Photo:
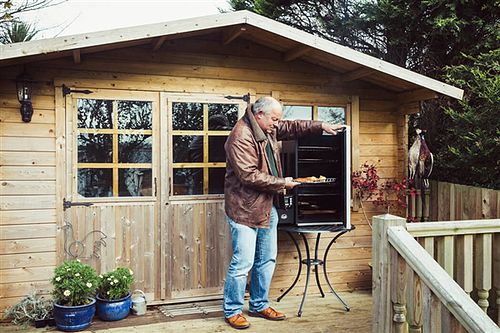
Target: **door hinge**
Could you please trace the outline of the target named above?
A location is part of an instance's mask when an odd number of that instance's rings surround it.
[[[67,201],[64,197],[63,200],[63,210],[65,210],[70,208],[73,206],[84,206],[88,207],[93,205],[93,203],[87,202],[77,202]]]
[[[80,90],[72,89],[63,84],[62,86],[62,90],[63,96],[65,96],[71,93],[77,93],[90,94],[94,92],[90,90]]]
[[[235,99],[240,99],[248,103],[250,103],[250,93],[245,94],[247,95],[239,96],[232,96],[230,95],[224,96],[225,98],[230,100]]]
[[[156,198],[157,194],[157,179],[158,178],[154,177],[154,195]]]
[[[169,196],[169,198],[172,194],[172,190],[171,177],[169,177],[168,180]]]

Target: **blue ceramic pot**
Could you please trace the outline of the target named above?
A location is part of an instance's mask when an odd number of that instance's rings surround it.
[[[96,300],[92,298],[92,302],[88,304],[79,306],[63,306],[56,303],[54,305],[53,313],[56,324],[57,329],[64,331],[70,331],[70,332],[83,330],[88,327],[89,327],[91,323],[96,310]]]
[[[109,300],[101,298],[97,295],[97,303],[96,307],[98,316],[101,320],[108,321],[114,321],[123,319],[128,316],[131,306],[131,295],[130,292],[127,296],[120,299],[114,300]]]

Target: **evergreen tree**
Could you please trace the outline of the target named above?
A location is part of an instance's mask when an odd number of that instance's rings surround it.
[[[330,40],[440,80],[445,80],[464,89],[467,93],[464,101],[458,102],[442,97],[437,100],[423,104],[422,112],[411,118],[410,126],[427,129],[427,142],[435,155],[436,165],[432,177],[441,180],[498,188],[498,139],[498,132],[490,129],[499,127],[499,104],[493,102],[496,98],[484,98],[495,91],[495,75],[498,76],[498,51],[500,47],[500,0],[347,0],[230,0],[229,4],[236,10],[247,9]],[[479,135],[489,135],[488,143],[474,140]],[[473,124],[476,130],[470,133],[462,131]],[[472,177],[481,172],[487,173],[490,177]],[[478,171],[470,174],[471,168]],[[497,152],[496,159],[492,152]],[[490,164],[485,162],[490,157]],[[410,134],[415,132],[410,128]]]

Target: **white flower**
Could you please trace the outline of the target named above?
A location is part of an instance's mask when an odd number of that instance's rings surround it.
[[[72,268],[67,268],[67,271],[70,271],[71,269]]]
[[[111,278],[107,278],[108,281],[111,281]]]
[[[63,293],[64,296],[68,296],[72,293],[68,290],[65,290]]]
[[[115,278],[113,282],[115,283],[117,283],[120,282],[116,279]]]
[[[135,273],[130,269],[129,268],[130,275],[133,275]]]
[[[92,283],[88,282],[87,281],[86,285],[89,289],[90,288],[92,287]]]
[[[80,259],[76,259],[77,262],[81,262]]]
[[[109,277],[112,279],[114,279],[114,276],[112,275]]]
[[[109,284],[114,285],[114,283],[112,282]]]
[[[76,273],[75,276],[78,277],[80,276],[80,273]]]
[[[59,282],[61,279],[61,277],[57,277],[56,276],[55,281]]]
[[[111,294],[109,293],[111,292],[107,291],[107,295]]]
[[[101,278],[102,280],[103,276],[102,273],[101,275],[100,273],[99,278]]]

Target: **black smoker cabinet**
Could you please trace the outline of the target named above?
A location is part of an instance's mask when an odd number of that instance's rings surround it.
[[[284,198],[284,207],[278,210],[280,225],[312,226],[323,225],[338,225],[350,229],[350,200],[351,196],[350,167],[351,162],[350,157],[350,128],[344,130],[336,135],[324,134],[320,136],[310,136],[291,141],[282,141],[282,156],[283,173],[285,177],[301,178],[313,176],[317,177],[322,176],[327,178],[328,182],[302,183],[286,194]]]

